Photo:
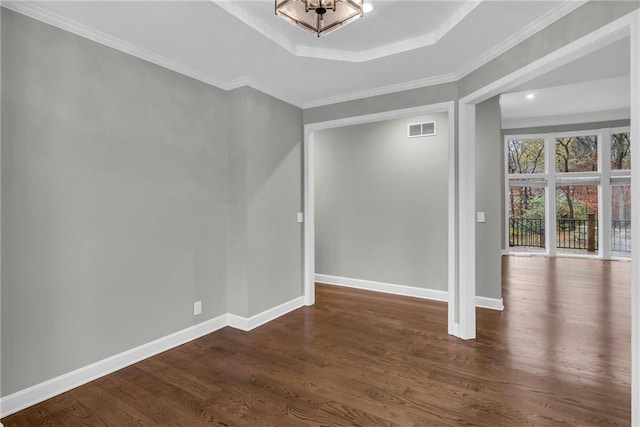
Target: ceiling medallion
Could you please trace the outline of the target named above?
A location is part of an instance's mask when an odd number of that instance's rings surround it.
[[[275,0],[275,13],[291,23],[318,37],[328,34],[363,16],[363,6],[364,0]]]

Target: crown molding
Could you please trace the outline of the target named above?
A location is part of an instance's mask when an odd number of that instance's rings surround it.
[[[308,101],[302,104],[303,108],[311,108],[355,100],[380,95],[431,86],[460,80],[466,76],[545,28],[587,2],[589,0],[576,0],[562,3],[512,36],[506,39],[498,45],[483,54],[476,60],[468,63],[453,73],[445,75],[411,81],[377,88]]]
[[[321,59],[361,63],[432,45],[436,43],[457,25],[484,0],[467,1],[434,31],[430,33],[362,51],[353,51],[338,49],[317,48],[296,44],[278,32],[273,26],[249,13],[242,6],[243,2],[224,0],[212,0],[216,5],[269,39],[296,56]]]
[[[268,86],[258,82],[251,78],[243,77],[243,78],[232,81],[235,85],[226,90],[229,90],[244,86],[250,87],[263,93],[280,100],[291,105],[303,109],[303,104],[297,100],[295,100],[283,94],[279,91]]]
[[[516,33],[480,56],[475,60],[468,63],[456,72],[457,79],[459,80],[501,55],[542,30],[584,4],[590,0],[571,0],[562,3]]]
[[[454,82],[458,80],[457,76],[453,74],[446,74],[444,75],[410,81],[359,91],[344,94],[310,101],[302,103],[302,108],[306,109],[361,99],[394,93],[436,85]]]
[[[222,80],[141,48],[58,15],[27,1],[3,1],[1,6],[13,11],[144,60],[224,90],[230,90],[244,86],[248,86],[300,108],[311,108],[420,88],[457,81],[479,68],[587,2],[589,0],[579,0],[564,2],[500,44],[453,73],[389,85],[307,101],[295,100],[251,78],[244,76],[231,80]],[[440,39],[482,2],[468,2],[433,34],[419,38],[384,46],[360,54],[349,52],[326,49],[315,49],[325,55],[349,56],[350,60],[359,59],[353,62],[364,62],[360,60],[375,55],[381,57],[389,55],[397,49],[414,50],[429,37]],[[238,7],[233,5],[239,2],[212,0],[220,7],[237,17],[234,12]],[[276,43],[295,54],[296,48],[284,39]],[[259,28],[265,24],[249,24],[268,38]],[[307,52],[300,48],[297,56],[306,56]],[[415,47],[411,47],[411,43],[416,43]]]
[[[32,2],[24,1],[3,1],[1,6],[13,11],[98,43],[104,45],[162,67],[222,89],[226,90],[227,83],[208,74],[200,72],[177,62],[151,52],[129,43],[73,21],[38,6]]]
[[[76,35],[90,40],[186,76],[226,91],[244,86],[248,86],[295,106],[301,109],[301,103],[275,91],[244,76],[233,80],[221,80],[209,74],[200,72],[184,65],[136,46],[63,17],[27,1],[3,1],[0,6]]]

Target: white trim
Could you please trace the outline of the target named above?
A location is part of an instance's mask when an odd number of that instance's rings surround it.
[[[467,108],[572,61],[631,34],[630,62],[631,66],[631,135],[640,135],[640,71],[640,11],[636,10],[614,21],[563,47],[465,96],[459,100],[460,107],[459,134],[464,135],[474,132],[475,125],[471,119],[462,114]],[[632,372],[631,377],[632,390],[631,397],[631,425],[640,425],[640,315],[640,251],[635,250],[631,255],[632,268],[631,287],[631,312],[632,316],[631,345]],[[632,212],[640,212],[640,172],[637,168],[632,170],[631,184],[632,192]],[[475,191],[467,191],[466,195],[462,197],[469,207],[475,198]],[[640,227],[632,227],[632,242],[640,242]],[[631,150],[632,164],[640,164],[640,150]],[[461,262],[470,261],[463,258],[476,255],[460,251]],[[464,153],[468,141],[461,137],[460,151]],[[467,160],[458,166],[463,173],[465,166],[475,158]],[[464,211],[461,206],[461,215],[471,216],[474,210]],[[474,230],[460,229],[462,243],[465,234]],[[467,295],[462,295],[462,299],[470,297]]]
[[[577,0],[563,3],[526,27],[518,33],[507,39],[482,55],[478,59],[466,64],[455,72],[447,74],[365,90],[356,92],[352,92],[341,95],[307,101],[302,103],[302,109],[311,108],[372,97],[382,95],[458,81],[467,75],[486,64],[556,21],[584,4],[588,0]]]
[[[597,235],[598,243],[598,253],[601,258],[606,259],[611,259],[611,233],[612,215],[612,197],[611,174],[611,166],[610,161],[611,157],[611,136],[610,129],[602,129],[598,134],[598,168],[602,177],[598,190],[598,222],[602,225],[598,227]]]
[[[245,331],[249,331],[303,306],[303,298],[299,297],[248,318],[227,313],[206,321],[107,358],[27,388],[7,396],[0,398],[0,417],[5,417],[65,392],[143,360],[191,341],[216,331],[228,326]]]
[[[457,81],[510,49],[564,16],[583,4],[586,0],[577,0],[563,3],[500,44],[483,54],[479,59],[467,64],[453,73],[405,82],[324,98],[300,102],[245,76],[230,80],[223,80],[189,67],[73,21],[39,6],[35,2],[23,1],[3,2],[3,7],[85,38],[211,85],[225,90],[229,90],[244,86],[249,86],[297,107],[304,109],[354,100]],[[363,52],[343,52],[343,59],[364,58],[368,55],[373,59],[397,53],[398,47],[414,49],[420,47],[413,42],[406,41]],[[435,37],[441,37],[450,30],[449,26],[456,24],[478,5],[471,2],[461,12],[454,15],[450,21],[445,21],[439,29],[428,37],[422,36],[416,39],[422,42]],[[291,52],[303,56],[315,49],[297,48],[287,40],[274,41]],[[215,2],[218,6],[226,10],[232,7],[234,2]],[[332,55],[339,51],[323,50],[323,52]],[[257,26],[252,24],[252,28],[256,29],[264,34]],[[232,14],[237,15],[235,10]]]
[[[250,331],[288,313],[301,307],[304,305],[303,297],[299,297],[262,312],[248,318],[229,313],[227,316],[228,322],[228,326],[245,331]]]
[[[307,45],[296,44],[275,30],[273,26],[260,19],[246,12],[246,9],[240,6],[241,2],[213,0],[216,5],[272,41],[296,56],[330,60],[360,63],[432,45],[436,43],[450,31],[474,9],[479,5],[481,1],[466,2],[459,8],[433,32],[370,49],[365,50],[353,51],[312,47]]]
[[[508,255],[510,251],[510,237],[509,233],[510,227],[510,188],[509,181],[510,177],[509,170],[509,149],[508,144],[510,139],[514,139],[516,138],[511,138],[507,135],[503,135],[503,192],[504,196],[503,203],[503,215],[504,221],[502,222],[503,232],[503,240],[504,242],[502,251],[502,255]]]
[[[384,293],[403,296],[412,297],[441,302],[448,302],[449,297],[449,293],[445,291],[434,289],[387,283],[374,281],[320,274],[316,274],[315,277],[316,282],[331,285]],[[478,296],[476,296],[476,307],[502,311],[504,307],[502,298],[498,299]]]
[[[545,161],[545,171],[548,178],[547,179],[545,190],[545,251],[548,256],[555,256],[557,252],[557,236],[556,232],[557,228],[557,184],[556,180],[557,176],[556,171],[556,138],[551,134],[546,134],[544,137]]]
[[[311,132],[319,130],[335,128],[375,122],[379,121],[390,120],[415,115],[437,113],[448,112],[452,105],[453,101],[445,102],[420,106],[363,115],[337,119],[321,122],[309,123],[304,125],[305,129]]]
[[[594,112],[587,112],[571,114],[548,116],[539,116],[511,118],[502,118],[502,128],[507,131],[510,129],[529,128],[564,125],[587,123],[594,123],[606,121],[621,120],[630,119],[630,110],[627,108]]]
[[[217,5],[277,44],[296,56],[341,61],[361,63],[429,46],[435,44],[450,31],[483,1],[467,2],[446,20],[441,25],[436,31],[375,48],[358,51],[349,51],[337,49],[325,49],[293,44],[289,39],[280,35],[262,21],[254,18],[248,14],[234,2],[214,0]],[[478,59],[462,67],[456,75],[461,78],[495,58],[569,13],[582,5],[587,0],[578,0],[562,3],[521,30],[486,52]]]
[[[250,87],[270,96],[297,107],[302,109],[302,104],[299,102],[281,93],[280,91],[267,86],[263,83],[259,83],[253,79],[245,77],[241,77],[241,78],[226,82],[224,84],[221,88],[228,91],[234,89],[241,87],[246,86]]]
[[[8,2],[3,2],[2,6],[8,9],[71,33],[109,47],[168,69],[211,85],[224,89],[227,83],[214,77],[183,65],[179,63],[131,44],[127,42],[78,23],[48,10],[28,1],[12,1]]]
[[[479,103],[503,92],[560,67],[612,43],[628,36],[631,17],[627,15],[602,27],[575,41],[564,46],[541,58],[532,62],[517,70],[459,99],[460,104]]]
[[[511,186],[519,186],[539,188],[545,188],[545,254],[552,257],[556,255],[558,249],[556,240],[557,216],[556,210],[557,186],[578,185],[598,186],[598,213],[600,224],[611,224],[612,205],[611,187],[616,184],[630,184],[629,176],[630,170],[611,170],[609,164],[611,135],[615,133],[628,132],[628,127],[602,128],[528,135],[505,134],[504,138],[505,146],[505,170],[507,170],[508,156],[508,141],[526,139],[545,139],[545,173],[517,174],[507,174],[505,180],[505,216],[509,217],[509,191]],[[596,136],[598,141],[598,170],[594,172],[557,172],[555,158],[556,154],[555,145],[558,137]],[[598,257],[604,259],[612,259],[611,242],[611,229],[606,227],[598,227]],[[504,234],[508,239],[508,225],[505,224]],[[573,256],[580,257],[580,255],[565,252],[565,256]],[[593,259],[592,255],[585,256]]]
[[[447,112],[449,125],[448,158],[449,177],[448,198],[449,213],[448,228],[449,243],[448,250],[449,328],[450,333],[457,335],[457,327],[452,313],[453,299],[455,298],[457,281],[457,241],[450,238],[456,235],[456,187],[455,174],[456,170],[455,127],[455,103],[452,101],[441,103],[403,109],[308,124],[304,124],[304,207],[305,211],[304,260],[304,285],[303,283],[305,305],[313,305],[315,296],[315,241],[314,192],[313,171],[315,159],[313,144],[314,132],[320,130],[381,121],[422,114]]]
[[[592,259],[596,260],[601,259],[599,255],[595,254],[594,255],[575,253],[567,252],[563,252],[562,253],[563,249],[560,249],[553,257],[560,258],[588,259]]]
[[[243,76],[232,80],[222,80],[210,74],[201,72],[197,70],[114,37],[83,25],[43,8],[29,1],[2,2],[3,7],[76,35],[144,60],[151,63],[210,85],[227,91],[244,86],[248,86],[295,106],[302,108],[300,103],[254,80]]]
[[[304,268],[303,274],[304,288],[303,296],[305,306],[312,306],[315,302],[314,278],[315,270],[315,184],[314,179],[315,173],[314,136],[312,127],[304,126],[303,156],[304,174],[304,213],[305,217],[303,242],[304,240]]]
[[[565,1],[535,21],[528,25],[519,32],[508,38],[472,62],[459,69],[456,74],[458,80],[462,78],[491,61],[542,30],[553,23],[570,13],[588,1],[589,0],[576,0],[574,1]]]
[[[395,93],[443,84],[455,82],[460,78],[455,74],[443,74],[445,75],[436,76],[405,82],[359,91],[346,93],[340,95],[317,99],[302,103],[302,108],[306,109],[345,102],[368,98],[383,95]]]
[[[4,397],[0,399],[2,412],[1,417],[5,417],[55,396],[104,376],[145,359],[208,334],[227,326],[227,315],[225,314],[212,319],[123,352],[43,382]]]
[[[476,104],[459,102],[459,118],[458,163],[458,228],[458,290],[456,311],[459,327],[457,337],[464,339],[476,339],[476,315],[475,308],[476,282],[476,190],[475,164],[476,136]]]
[[[360,289],[365,290],[419,298],[442,302],[448,301],[448,292],[440,290],[427,288],[421,288],[410,286],[373,281],[335,276],[322,274],[315,274],[315,281],[319,283]]]
[[[491,310],[502,311],[504,310],[504,302],[503,298],[491,298],[479,296],[476,296],[475,300],[475,304],[477,308],[491,309]]]
[[[449,109],[449,130],[450,140],[448,150],[448,240],[447,248],[448,256],[448,264],[447,268],[448,274],[448,333],[454,336],[458,336],[459,332],[458,323],[456,317],[456,303],[458,292],[458,256],[457,252],[458,248],[458,236],[457,219],[459,214],[457,202],[458,177],[456,168],[457,160],[457,146],[456,139],[450,136],[456,134],[456,127],[455,112],[456,102],[451,102]]]
[[[2,13],[2,6],[3,0],[0,0],[0,36],[2,33],[1,29]],[[2,146],[1,140],[2,130],[1,132],[2,122],[2,114],[0,110],[0,147]],[[1,359],[2,350],[1,336],[0,332],[0,377],[1,375],[1,365],[2,367]],[[2,93],[2,84],[1,71],[0,72],[0,93]],[[2,413],[2,404],[0,399],[0,418]],[[1,234],[2,234],[1,225],[0,226],[0,242],[2,241]],[[0,57],[0,69],[2,71],[1,60],[1,54]],[[0,290],[2,289],[1,278],[0,280]],[[0,200],[0,212],[2,211],[1,206],[1,197]],[[0,308],[1,306],[1,291],[0,293]],[[4,427],[1,421],[0,423],[0,427]],[[2,330],[1,325],[1,319],[0,322],[0,331]],[[1,156],[0,154],[0,164],[1,166]],[[3,276],[0,272],[0,278]],[[0,169],[0,177],[2,175]],[[0,253],[0,260],[2,258]],[[0,385],[0,392],[2,388]],[[2,150],[0,149],[0,153]],[[1,253],[1,248],[0,252]]]
[[[632,365],[632,372],[631,411],[632,417],[631,424],[635,426],[640,425],[640,319],[639,315],[640,307],[640,253],[638,249],[640,242],[640,227],[632,227],[631,241],[636,248],[631,254],[632,270],[631,285],[632,341],[631,345]],[[631,79],[631,134],[633,139],[640,140],[640,11],[636,10],[629,18],[631,30],[631,52],[630,57],[631,69],[630,73]],[[635,166],[631,172],[631,209],[636,219],[640,210],[640,170]],[[640,165],[640,149],[631,149],[631,165]]]

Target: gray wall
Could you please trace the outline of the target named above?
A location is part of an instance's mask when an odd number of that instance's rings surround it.
[[[277,256],[279,250],[293,257],[300,243],[299,228],[289,227],[289,208],[280,210],[271,197],[290,206],[299,205],[299,143],[294,142],[295,110],[255,93],[230,94],[3,9],[2,14],[2,334],[2,395],[7,394],[233,309],[249,315],[267,306],[300,295],[293,278],[301,275],[301,260]],[[639,7],[636,2],[589,2],[458,82],[304,110],[304,121],[308,123],[455,100],[515,70]],[[227,117],[230,110],[264,115],[272,105],[279,105],[278,123],[260,123],[278,149],[272,154],[255,139],[258,133],[241,127],[256,117]],[[195,319],[191,313],[195,299],[203,300],[203,315]],[[285,237],[277,239],[267,218],[275,218],[274,227]],[[284,272],[269,269],[271,256]],[[254,112],[246,103],[248,99],[260,103]],[[246,174],[239,174],[228,166],[243,166]]]
[[[459,81],[344,102],[336,104],[304,109],[304,123],[315,123],[347,117],[350,117],[457,100],[523,67],[621,17],[640,7],[640,2],[635,1],[589,1],[575,10],[481,67],[465,76]]]
[[[630,126],[630,119],[621,119],[623,120],[606,121],[585,123],[535,127],[504,129],[502,131],[502,139],[504,142],[504,136],[509,135],[519,135],[536,134],[569,132],[576,131],[607,128],[626,127]]]
[[[319,131],[314,135],[315,165],[315,179],[316,273],[447,291],[447,282],[448,118],[446,113],[441,113]],[[432,120],[437,121],[437,136],[407,139],[407,124]]]
[[[244,87],[230,92],[229,196],[230,200],[229,230],[232,235],[229,239],[230,251],[229,297],[230,311],[241,316],[250,316],[302,295],[302,224],[296,222],[296,212],[302,211],[302,114],[301,110],[248,87]]]
[[[5,10],[2,17],[2,114],[2,320],[2,392],[7,394],[226,312],[226,112],[224,92],[127,55]],[[193,301],[203,300],[203,316],[193,317]]]
[[[230,311],[248,316],[302,295],[301,225],[294,218],[301,205],[301,110],[251,89],[226,92],[4,9],[2,13],[2,332],[2,392],[4,396]],[[193,317],[193,302],[202,300],[203,315]],[[235,285],[244,273],[244,289],[237,298]]]
[[[591,1],[581,6],[564,17],[463,78],[457,82],[449,83],[340,103],[333,105],[304,109],[304,123],[313,123],[380,112],[450,101],[455,101],[495,81],[609,23],[627,14],[640,7],[640,1],[618,1],[596,2]],[[483,266],[485,261],[483,253],[486,248],[489,257],[495,258],[494,241],[486,246],[479,244],[476,257],[477,275],[477,294],[482,296],[497,297],[501,294],[501,283],[495,281],[497,269],[501,259],[496,260],[497,265],[486,268]],[[498,239],[502,242],[504,233],[493,224],[483,224],[482,233],[486,235],[494,231],[499,234],[492,235],[491,240]],[[489,206],[487,202],[482,199],[479,191],[477,200],[484,206]],[[502,209],[502,194],[498,203],[492,209]],[[504,192],[502,181],[497,184],[500,192]],[[498,150],[502,145],[498,141],[492,150]],[[499,166],[495,166],[499,172],[503,169],[502,159]],[[498,218],[502,218],[504,213],[498,213]],[[503,155],[499,154],[501,160]]]
[[[501,164],[503,157],[503,146],[501,138],[501,114],[499,102],[499,95],[477,105],[476,110],[476,212],[485,212],[485,223],[476,223],[476,294],[482,296],[493,298],[501,298],[501,265],[502,239],[504,232],[502,226],[503,205],[502,198],[504,184]]]
[[[589,1],[563,17],[478,69],[469,74],[458,82],[458,90],[461,98],[531,63],[617,19],[639,8],[640,2],[636,1]]]
[[[303,117],[304,123],[313,123],[382,112],[397,110],[401,109],[447,102],[457,99],[457,84],[454,82],[387,94],[330,105],[306,109],[304,110]]]

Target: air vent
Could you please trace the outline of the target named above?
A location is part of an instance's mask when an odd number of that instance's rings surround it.
[[[436,135],[436,121],[430,122],[414,124],[408,124],[408,138],[414,138],[419,137],[432,136]]]

